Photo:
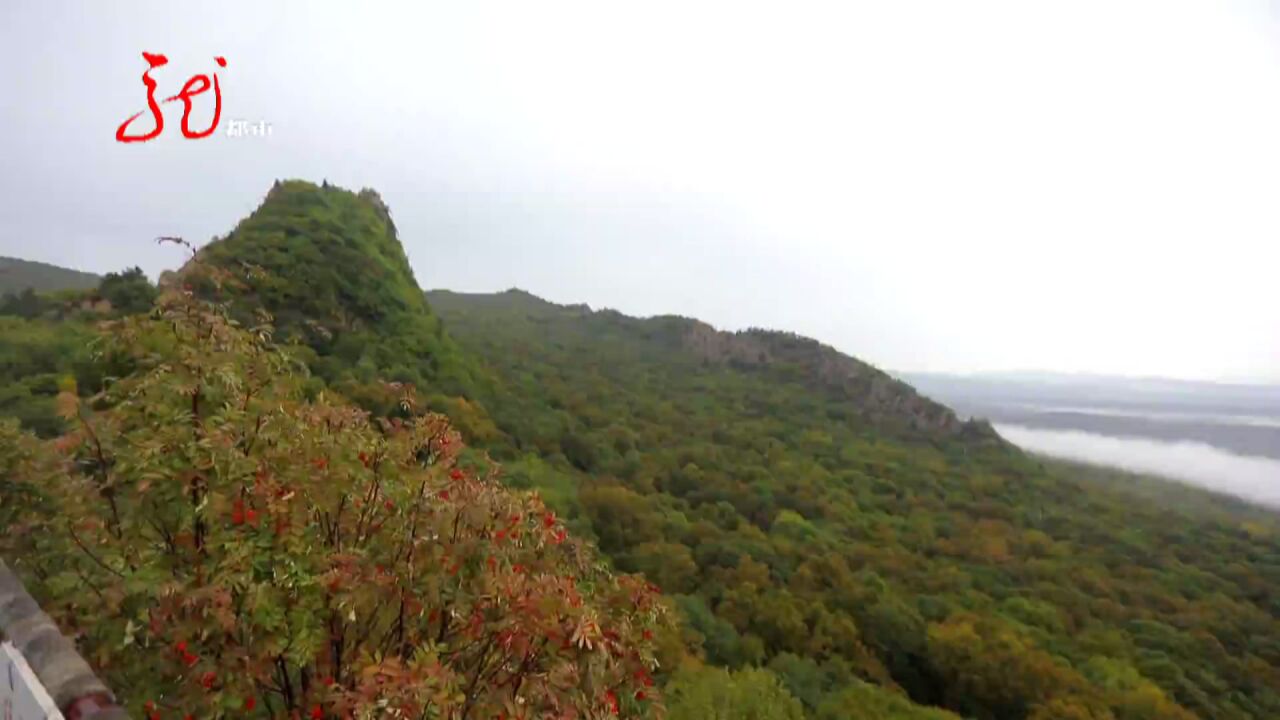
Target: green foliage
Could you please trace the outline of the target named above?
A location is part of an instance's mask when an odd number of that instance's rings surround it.
[[[320,395],[309,401],[303,391],[306,369],[265,342],[265,329],[244,330],[227,321],[220,310],[171,288],[151,315],[130,317],[105,329],[106,356],[127,356],[135,370],[87,402],[68,391],[58,396],[59,411],[73,429],[43,444],[0,422],[0,545],[32,589],[138,717],[560,717],[661,716],[660,698],[650,674],[658,665],[655,642],[666,632],[666,607],[642,578],[611,574],[533,494],[510,491],[498,482],[496,469],[483,455],[467,452],[443,415],[416,414],[411,389],[398,390],[407,417],[372,421],[367,413]]]
[[[15,419],[5,418],[0,420],[0,526],[8,532],[24,519],[33,515],[48,515],[49,509],[41,489],[33,486],[23,480],[20,474],[32,461],[39,451],[39,444],[34,437],[22,430]]]
[[[95,336],[85,325],[73,322],[55,323],[0,316],[0,415],[18,419],[23,426],[46,438],[58,434],[66,427],[55,411],[54,400],[64,384],[70,383],[94,390],[101,380],[90,358],[88,347]]]
[[[96,336],[92,329],[92,323],[151,310],[157,290],[137,267],[120,273],[108,273],[94,289],[38,294],[28,290],[0,301],[0,415],[19,419],[23,426],[44,437],[56,435],[65,429],[65,424],[54,411],[53,399],[64,385],[70,384],[86,395],[97,392],[108,379],[128,371],[128,366],[104,362],[92,352]]]
[[[121,273],[108,273],[102,280],[97,289],[98,296],[110,303],[111,308],[118,314],[133,314],[146,312],[150,310],[156,298],[157,290],[148,280],[140,268],[134,267]]]
[[[668,685],[669,708],[668,717],[672,720],[803,720],[804,716],[801,704],[787,692],[777,677],[767,670],[754,668],[731,671],[716,668],[698,667],[679,671]]]
[[[742,645],[743,641],[732,624],[714,614],[707,605],[703,598],[697,595],[676,595],[675,600],[682,613],[685,627],[692,632],[694,636],[690,644],[704,649],[708,661],[717,665],[735,667],[759,660],[759,654],[751,654],[744,652]]]
[[[54,307],[52,301],[45,296],[38,294],[31,288],[26,288],[17,293],[7,294],[0,298],[0,315],[13,316],[24,318],[34,318],[40,316]]]
[[[838,693],[825,700],[815,715],[817,720],[959,720],[959,716],[941,709],[927,708],[912,704],[908,699],[879,687],[859,681],[855,681]],[[1070,716],[1052,715],[1059,720],[1070,720]]]
[[[942,411],[813,341],[755,331],[726,341],[693,321],[676,318],[633,319],[611,311],[552,305],[517,290],[495,295],[429,294],[459,344],[484,360],[499,381],[483,401],[502,433],[485,444],[497,457],[542,458],[531,486],[552,488],[564,506],[580,506],[600,546],[622,570],[641,570],[677,591],[687,640],[711,662],[733,668],[766,663],[815,717],[842,717],[843,708],[862,702],[866,717],[947,717],[921,705],[942,706],[976,719],[1280,717],[1280,627],[1273,595],[1280,582],[1280,528],[1273,516],[1212,496],[1113,473],[1030,460],[975,428],[954,428]],[[773,361],[761,363],[741,351],[759,346]],[[895,402],[907,410],[906,419],[888,415]],[[847,383],[830,368],[856,373]],[[900,398],[876,404],[868,395]]]
[[[376,411],[387,411],[386,407],[371,407],[379,380],[402,382],[449,396],[474,395],[478,380],[427,304],[415,280],[388,209],[372,189],[355,193],[328,185],[321,187],[302,181],[277,182],[260,207],[226,236],[203,247],[198,254],[203,263],[230,271],[241,277],[242,286],[228,296],[237,317],[248,323],[259,310],[269,311],[281,340],[296,340],[313,350],[309,363],[313,371],[331,386]],[[210,285],[197,282],[197,289],[212,293]],[[182,272],[176,281],[187,282]]]

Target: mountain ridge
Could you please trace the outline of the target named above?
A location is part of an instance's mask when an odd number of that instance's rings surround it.
[[[95,288],[102,279],[101,275],[42,262],[4,256],[0,256],[0,295],[20,293],[29,289],[36,292],[53,292],[65,290],[85,290]]]
[[[588,304],[558,304],[518,288],[493,293],[462,293],[440,289],[425,292],[431,305],[450,309],[462,303],[544,318],[597,316],[619,322],[649,325],[670,347],[704,362],[745,371],[773,371],[797,376],[819,389],[839,394],[862,407],[869,422],[900,425],[912,431],[973,440],[999,441],[990,425],[980,420],[961,420],[954,410],[930,398],[886,372],[815,339],[784,331],[755,328],[737,331],[723,331],[706,322],[686,316],[667,314],[636,318],[606,307],[595,311]]]

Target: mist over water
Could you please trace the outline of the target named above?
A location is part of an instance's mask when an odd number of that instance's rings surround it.
[[[1054,430],[1033,428],[1022,425],[998,423],[994,426],[1003,437],[1028,451],[1066,459],[1116,467],[1138,472],[1154,474],[1243,498],[1273,508],[1280,509],[1280,461],[1268,458],[1235,454],[1203,443],[1186,441],[1170,441],[1110,436],[1076,430]]]

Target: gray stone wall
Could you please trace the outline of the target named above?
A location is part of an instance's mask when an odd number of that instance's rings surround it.
[[[115,697],[77,652],[73,643],[64,636],[50,618],[40,608],[14,573],[0,560],[0,637],[12,643],[22,654],[51,697],[68,720],[127,720],[126,713],[115,704]]]

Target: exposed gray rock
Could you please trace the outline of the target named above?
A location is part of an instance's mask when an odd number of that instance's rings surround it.
[[[919,394],[911,387],[876,368],[812,339],[793,334],[755,329],[738,332],[722,332],[700,321],[689,321],[682,339],[684,349],[708,362],[750,369],[792,370],[802,380],[842,394],[856,406],[861,414],[871,422],[903,426],[914,431],[975,439],[995,439],[995,435],[986,424],[963,423],[952,410]]]
[[[21,582],[4,562],[0,560],[0,636],[12,643],[19,650],[56,704],[65,713],[81,699],[94,697],[102,701],[88,704],[92,709],[71,714],[83,720],[127,720],[124,712],[115,706],[114,696],[77,652],[73,643],[67,639],[30,596]]]

